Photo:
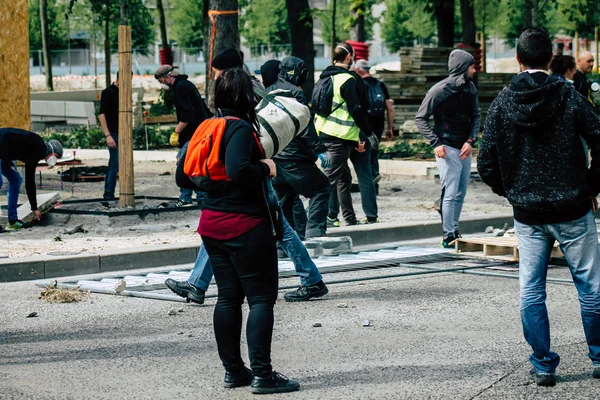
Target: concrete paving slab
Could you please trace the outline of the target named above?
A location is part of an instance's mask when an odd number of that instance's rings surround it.
[[[37,195],[38,208],[43,214],[52,208],[53,208],[56,203],[60,199],[60,195],[54,191],[53,193],[49,193],[41,194]],[[21,205],[17,209],[18,219],[26,223],[32,222],[35,219],[31,210],[31,206],[28,200]],[[8,221],[6,215],[2,215],[0,218],[0,224],[6,225]]]
[[[100,272],[100,255],[77,255],[75,256],[53,257],[46,258],[44,262],[44,278],[51,278],[67,276],[77,274],[91,274]]]
[[[193,263],[197,256],[197,252],[200,244],[193,246],[172,245],[156,246],[146,246],[142,248],[121,250],[118,252],[102,252],[100,255],[100,272],[104,272],[142,268],[151,268],[166,265],[172,265]]]
[[[15,263],[11,258],[0,258],[0,282],[11,282],[25,280],[29,280],[44,279],[44,259],[41,257],[29,257],[27,260]]]

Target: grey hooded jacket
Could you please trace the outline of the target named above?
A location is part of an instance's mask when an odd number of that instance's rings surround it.
[[[444,145],[460,149],[467,140],[475,141],[480,128],[480,112],[477,91],[472,81],[466,78],[466,73],[468,69],[474,62],[472,55],[462,50],[453,50],[450,54],[448,62],[449,77],[437,83],[430,89],[422,102],[415,119],[417,127],[425,139],[429,141],[432,147]],[[427,120],[434,115],[434,127],[432,128]]]

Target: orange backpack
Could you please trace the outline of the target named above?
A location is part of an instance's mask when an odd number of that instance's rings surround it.
[[[195,185],[201,188],[206,188],[210,182],[221,181],[231,181],[227,175],[224,162],[220,158],[223,139],[226,129],[227,120],[239,120],[238,117],[218,117],[207,119],[200,124],[194,133],[188,145],[185,157],[184,170],[185,173]],[[262,152],[262,147],[255,134],[255,138]]]

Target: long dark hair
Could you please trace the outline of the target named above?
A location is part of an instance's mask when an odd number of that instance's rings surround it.
[[[259,127],[254,105],[254,96],[252,82],[250,77],[242,68],[231,68],[222,72],[215,82],[214,105],[216,109],[225,108],[230,109],[251,124],[256,131],[259,132]]]

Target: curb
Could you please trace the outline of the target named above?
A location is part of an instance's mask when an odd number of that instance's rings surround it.
[[[199,249],[199,244],[172,244],[174,245],[147,246],[118,251],[104,251],[94,255],[58,256],[39,256],[20,259],[16,261],[8,258],[0,259],[0,282],[8,282],[55,278],[67,276],[159,267],[166,265],[173,265],[194,263]],[[395,223],[383,223],[329,229],[328,237],[338,237],[347,236],[351,238],[354,246],[376,245],[380,244],[441,236],[441,223],[433,221],[422,221],[401,224]],[[461,232],[465,234],[483,232],[488,225],[501,226],[506,223],[512,226],[513,222],[513,215],[499,215],[488,218],[468,217],[461,221]]]

